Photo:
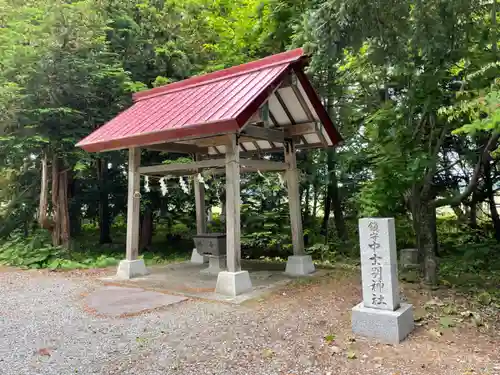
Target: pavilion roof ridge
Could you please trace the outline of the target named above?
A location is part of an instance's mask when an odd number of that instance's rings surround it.
[[[180,81],[174,82],[155,88],[139,92],[133,94],[133,101],[137,102],[155,97],[180,91],[190,88],[197,87],[246,74],[261,70],[270,68],[282,65],[286,65],[305,58],[307,58],[302,48],[299,48],[270,56],[243,64],[212,72],[196,76]]]

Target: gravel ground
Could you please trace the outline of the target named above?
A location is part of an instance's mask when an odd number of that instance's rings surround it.
[[[284,289],[267,298],[242,306],[237,306],[220,303],[190,300],[156,311],[129,318],[109,318],[97,317],[87,312],[82,304],[82,294],[88,293],[100,285],[90,277],[75,277],[29,272],[0,272],[0,375],[46,375],[87,374],[122,375],[185,374],[277,374],[336,374],[413,375],[500,374],[499,336],[481,334],[471,328],[462,328],[445,332],[441,338],[432,337],[425,328],[420,328],[407,340],[399,346],[375,344],[363,339],[354,340],[350,335],[349,318],[350,309],[360,298],[360,291],[351,280],[338,280],[326,283]],[[334,342],[326,342],[324,337],[331,334],[336,336]]]

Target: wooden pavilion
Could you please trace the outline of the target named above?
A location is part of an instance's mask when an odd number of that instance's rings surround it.
[[[166,176],[196,174],[207,167],[226,174],[226,217],[227,271],[219,272],[216,291],[228,295],[240,294],[252,288],[248,272],[240,269],[240,173],[261,171],[285,171],[289,202],[293,249],[293,256],[289,257],[286,271],[291,274],[302,275],[314,272],[314,266],[310,256],[305,255],[300,207],[296,150],[333,147],[341,141],[341,137],[303,70],[308,60],[300,48],[259,60],[133,94],[134,104],[129,108],[79,142],[77,146],[89,152],[99,152],[129,148],[128,177],[128,200],[126,258],[119,264],[118,275],[128,278],[144,275],[148,272],[143,262],[139,257],[140,175]],[[191,154],[194,162],[186,164],[165,164],[150,166],[140,166],[141,148],[160,151]],[[197,233],[204,233],[206,229],[203,185],[195,178],[195,190]],[[265,153],[284,152],[284,163],[263,159]]]

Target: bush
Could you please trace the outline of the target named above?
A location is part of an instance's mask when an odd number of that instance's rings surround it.
[[[61,248],[52,246],[50,237],[48,231],[38,231],[29,237],[25,237],[20,233],[16,232],[12,234],[10,239],[4,242],[0,247],[0,264],[11,266],[31,268],[45,268],[56,258],[60,257],[64,253]]]
[[[170,236],[174,238],[172,239],[177,239],[188,238],[191,232],[188,226],[185,224],[181,222],[177,221],[176,220],[172,226],[171,225],[170,232]]]

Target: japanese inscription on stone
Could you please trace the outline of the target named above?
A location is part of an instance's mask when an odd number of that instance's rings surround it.
[[[362,275],[363,291],[363,302],[366,307],[381,309],[394,310],[399,307],[399,289],[397,277],[397,261],[395,237],[394,223],[394,219],[390,218],[364,218],[359,220]]]
[[[370,221],[368,225],[369,231],[369,243],[368,245],[373,252],[372,256],[370,257],[371,263],[371,280],[372,302],[373,305],[381,306],[382,305],[387,305],[384,298],[383,291],[384,287],[383,278],[383,269],[382,258],[379,254],[378,251],[380,247],[380,244],[378,240],[380,235],[379,230],[378,224],[374,221]]]

